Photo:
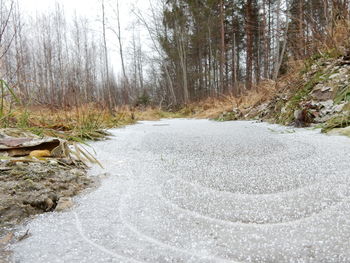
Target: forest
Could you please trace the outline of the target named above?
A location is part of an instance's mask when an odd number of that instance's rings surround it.
[[[238,97],[250,90],[258,90],[260,84],[270,80],[276,81],[280,76],[286,74],[292,65],[322,51],[338,49],[336,31],[337,24],[349,20],[349,1],[345,0],[249,0],[245,1],[239,0],[163,0],[151,1],[149,10],[141,10],[135,7],[132,11],[138,26],[143,28],[152,42],[152,52],[144,52],[139,35],[134,35],[128,43],[122,41],[121,25],[118,2],[102,0],[100,4],[99,17],[99,33],[90,29],[90,21],[85,17],[66,17],[64,7],[57,2],[55,8],[48,13],[39,13],[31,17],[21,10],[20,3],[13,0],[1,0],[0,38],[1,54],[1,79],[13,90],[24,105],[39,105],[57,108],[68,108],[90,103],[110,108],[122,105],[152,104],[167,108],[182,105],[212,97],[231,95]],[[121,57],[121,72],[116,72],[110,63],[111,55],[107,47],[106,30],[114,33],[120,42],[114,43]],[[11,95],[2,87],[2,98],[6,97],[11,100]],[[117,23],[111,24],[110,13]]]
[[[350,234],[350,161],[350,0],[16,0],[0,0],[0,262],[228,262],[350,262],[349,238]]]

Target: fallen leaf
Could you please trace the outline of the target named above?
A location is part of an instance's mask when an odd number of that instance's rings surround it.
[[[51,152],[48,150],[33,150],[35,151],[31,151],[29,155],[32,157],[38,158],[45,157],[49,157],[51,156]]]

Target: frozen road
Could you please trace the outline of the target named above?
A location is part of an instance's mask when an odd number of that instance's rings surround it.
[[[247,122],[229,122],[221,123],[204,120],[164,120],[160,122],[147,122],[112,131],[115,137],[108,141],[94,143],[99,158],[110,175],[104,179],[98,189],[76,199],[76,206],[69,212],[45,214],[32,221],[25,229],[29,228],[32,235],[13,247],[16,262],[175,262],[344,262],[350,263],[350,139],[343,137],[333,137],[322,135],[315,131],[302,129],[295,131],[277,126]],[[93,175],[102,172],[98,167],[92,169]]]

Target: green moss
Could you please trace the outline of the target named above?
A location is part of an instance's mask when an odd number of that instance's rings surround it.
[[[350,102],[349,102],[343,107],[343,111],[350,111]]]
[[[235,113],[233,112],[225,112],[221,114],[218,118],[214,118],[215,121],[221,121],[219,122],[230,121],[236,120],[238,119]]]
[[[317,65],[321,67],[327,60],[329,60],[340,57],[342,54],[339,50],[335,49],[331,49],[329,50],[321,53],[321,52],[315,54],[310,57],[304,61],[304,69],[300,72],[303,74],[310,72],[313,65]]]
[[[348,127],[347,129],[343,129],[341,132],[341,134],[345,135],[346,136],[350,137],[350,130]]]
[[[189,113],[185,110],[177,112],[172,112],[160,111],[159,113],[159,117],[162,118],[184,118],[190,116],[191,113]]]
[[[327,81],[332,74],[334,74],[334,72],[324,72],[320,70],[313,75],[310,80],[306,82],[304,86],[301,89],[297,90],[295,94],[291,98],[286,105],[286,112],[279,115],[277,120],[279,124],[284,124],[282,125],[290,124],[294,119],[294,112],[299,109],[300,109],[300,102],[308,98],[311,92],[316,85],[322,82],[323,82]]]

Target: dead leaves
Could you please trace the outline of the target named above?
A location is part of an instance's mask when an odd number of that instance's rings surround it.
[[[30,152],[29,156],[32,157],[36,158],[49,157],[51,156],[51,152],[48,150],[35,150],[31,152]]]

